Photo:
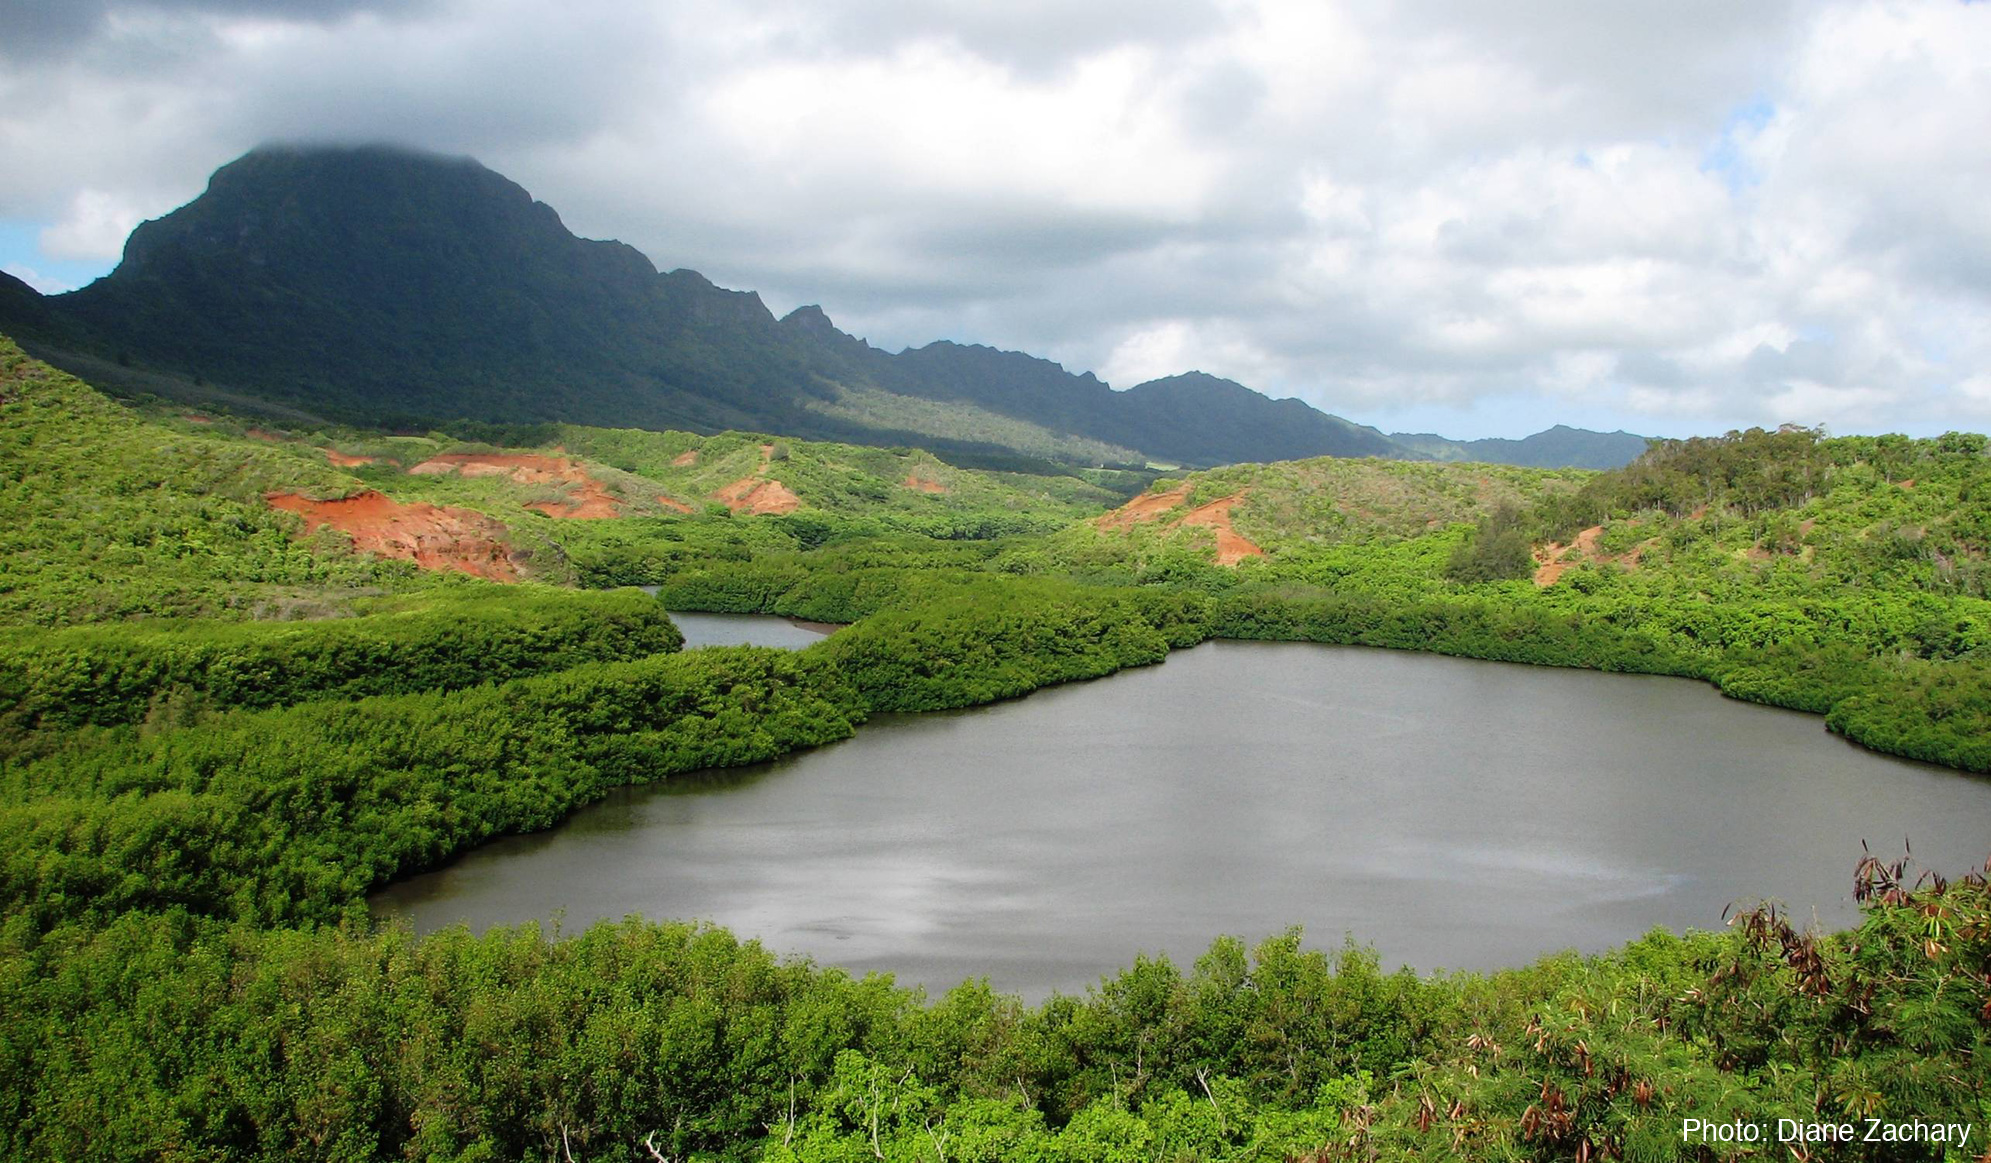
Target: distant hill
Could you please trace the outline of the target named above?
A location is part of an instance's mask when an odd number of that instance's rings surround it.
[[[1296,550],[1314,552],[1331,545],[1407,544],[1457,524],[1477,522],[1504,506],[1519,507],[1574,493],[1596,475],[1585,470],[1545,469],[1486,463],[1447,463],[1315,458],[1266,464],[1237,464],[1158,479],[1147,491],[1106,516],[1061,534],[1061,545],[1081,560],[1098,539],[1192,543],[1211,538],[1220,564],[1232,564],[1266,553]]]
[[[1458,441],[1427,433],[1391,433],[1389,439],[1400,446],[1433,459],[1444,461],[1472,461],[1547,468],[1573,467],[1606,470],[1622,467],[1644,453],[1650,439],[1622,431],[1604,433],[1559,425],[1519,440],[1496,438]]]
[[[82,290],[45,298],[12,278],[0,287],[0,327],[56,359],[82,352],[155,377],[163,375],[347,421],[412,426],[459,418],[505,423],[552,421],[708,432],[731,428],[886,445],[918,443],[942,452],[1008,450],[1078,463],[1162,459],[1191,465],[1318,455],[1413,456],[1379,434],[1292,400],[1275,401],[1234,383],[1191,373],[1116,393],[1097,379],[1024,354],[941,342],[894,356],[839,331],[819,309],[804,308],[777,322],[755,294],[720,289],[692,270],[661,273],[629,245],[576,238],[552,209],[477,162],[383,147],[261,148],[219,169],[200,198],[135,230],[116,271]]]

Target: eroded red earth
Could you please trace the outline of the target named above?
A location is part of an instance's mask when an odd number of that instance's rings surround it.
[[[1247,558],[1263,556],[1265,551],[1235,530],[1231,520],[1231,509],[1249,493],[1247,489],[1195,508],[1172,521],[1173,525],[1210,528],[1216,537],[1216,563],[1232,567]],[[1123,531],[1144,523],[1163,522],[1187,501],[1190,486],[1184,485],[1175,489],[1140,496],[1121,507],[1097,519],[1096,526],[1105,531]]]
[[[523,507],[554,517],[570,519],[601,519],[619,516],[620,502],[602,483],[589,475],[581,464],[565,457],[534,454],[453,453],[437,455],[408,469],[410,475],[445,475],[454,473],[469,478],[503,476],[522,484],[558,485],[567,489],[566,502],[530,502]]]
[[[269,493],[265,499],[272,507],[302,515],[308,533],[327,526],[350,535],[355,548],[414,562],[423,569],[459,571],[497,581],[517,581],[519,574],[502,523],[475,511],[420,503],[402,504],[372,490],[344,498],[317,500],[293,493]]]

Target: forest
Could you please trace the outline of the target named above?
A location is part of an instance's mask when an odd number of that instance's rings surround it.
[[[1218,942],[1190,966],[1144,957],[1084,993],[1031,1005],[972,981],[934,995],[772,951],[717,928],[657,917],[552,934],[535,927],[415,935],[368,914],[367,893],[501,836],[543,830],[615,788],[763,760],[848,737],[874,715],[968,707],[1149,664],[1210,638],[1313,641],[1696,679],[1737,698],[1808,712],[1861,746],[1974,772],[1991,771],[1991,460],[1983,436],[1832,438],[1804,428],[1665,443],[1614,472],[1327,458],[1189,472],[964,465],[930,453],[768,437],[575,427],[397,432],[254,419],[96,390],[0,342],[0,1155],[25,1159],[1085,1160],[1722,1159],[1772,1155],[1681,1138],[1681,1120],[1915,1119],[1970,1128],[1967,1144],[1875,1144],[1775,1158],[1977,1159],[1991,1130],[1991,906],[1984,868],[1922,869],[1889,853],[1845,855],[1863,921],[1848,932],[1814,933],[1773,905],[1744,904],[1721,932],[1657,933],[1601,955],[1558,954],[1495,973],[1418,976],[1355,942],[1319,949],[1296,931]],[[808,650],[684,649],[665,610],[778,613],[844,625]]]

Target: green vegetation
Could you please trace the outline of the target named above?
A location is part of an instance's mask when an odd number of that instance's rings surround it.
[[[1081,526],[1011,554],[997,568],[1059,572],[1100,582],[1163,585],[1222,597],[1209,632],[1222,637],[1283,638],[1431,650],[1489,659],[1670,674],[1709,679],[1731,696],[1826,715],[1830,728],[1874,749],[1975,771],[1990,771],[1991,602],[1984,598],[1991,462],[1983,436],[1823,438],[1811,430],[1792,429],[1662,443],[1627,469],[1604,474],[1485,466],[1316,461],[1228,468],[1155,484],[1156,491],[1187,487],[1186,507],[1242,493],[1231,514],[1236,530],[1268,552],[1229,571],[1207,563],[1207,532],[1162,518],[1119,532]]]
[[[428,867],[486,838],[547,827],[614,786],[702,768],[754,762],[847,736],[863,708],[839,678],[782,652],[744,649],[655,656],[635,662],[590,665],[507,684],[214,716],[196,727],[160,732],[17,765],[8,772],[0,842],[0,897],[9,915],[43,926],[72,918],[104,920],[129,911],[161,911],[280,924],[364,917],[364,893],[395,876]]]
[[[254,440],[227,437],[186,421],[175,427],[146,422],[72,378],[29,359],[13,343],[0,338],[0,623],[58,625],[160,616],[277,618],[337,611],[349,594],[425,590],[438,583],[404,566],[321,551],[328,546],[298,543],[296,519],[264,504],[263,492],[296,490],[336,496],[345,491],[338,472]]]
[[[1991,605],[1983,590],[1991,464],[1981,437],[1824,439],[1803,430],[1664,444],[1617,473],[1335,459],[1227,468],[1154,482],[1147,520],[1097,520],[1133,477],[967,469],[923,452],[769,438],[538,425],[399,435],[294,422],[275,432],[149,403],[127,408],[0,345],[0,1105],[0,1154],[27,1159],[230,1158],[949,1160],[1737,1158],[1741,1151],[1681,1141],[1680,1121],[1913,1119],[1972,1124],[1975,1153],[1991,1126],[1991,893],[1980,878],[1914,880],[1903,865],[1860,865],[1861,929],[1816,937],[1759,907],[1724,934],[1655,934],[1601,958],[1565,956],[1485,977],[1387,973],[1363,947],[1311,952],[1290,932],[1250,948],[1226,938],[1189,969],[1145,958],[1081,996],[1027,1006],[972,981],[937,998],[776,956],[712,928],[631,921],[552,940],[535,929],[416,938],[367,917],[365,893],[498,836],[545,828],[615,788],[844,739],[871,714],[967,706],[1143,664],[1212,636],[1348,643],[1710,679],[1734,696],[1806,710],[1868,747],[1991,771]],[[496,518],[530,582],[508,586],[370,555],[263,502],[269,491],[341,498],[366,490]],[[807,651],[679,650],[662,608],[781,613],[851,624]],[[425,459],[500,452],[559,461],[553,475],[408,473]],[[778,479],[796,506],[756,517],[712,501],[740,479]],[[1264,552],[1219,567],[1216,526],[1181,519],[1218,501],[1232,533]],[[1924,1146],[1856,1146],[1816,1158],[1928,1159]],[[617,515],[576,520],[533,512],[606,497]],[[660,585],[663,603],[628,590],[580,592],[545,583]]]
[[[561,671],[587,662],[628,660],[678,649],[683,639],[654,600],[630,590],[580,595],[534,587],[506,594],[439,594],[416,599],[356,599],[356,618],[280,623],[136,622],[45,631],[0,631],[0,742],[88,726],[185,725],[214,710],[279,706],[317,699],[454,689],[529,675]]]
[[[1139,453],[1100,441],[1064,434],[1035,423],[963,402],[944,402],[866,388],[844,390],[835,401],[809,401],[807,406],[828,416],[884,431],[899,431],[919,437],[971,442],[1011,449],[1024,454],[1082,464],[1141,463]]]
[[[15,919],[0,934],[0,1151],[20,1159],[171,1157],[505,1159],[895,1160],[1041,1161],[1637,1158],[1695,1160],[1776,1156],[1682,1141],[1682,1118],[1765,1123],[1920,1119],[1969,1125],[1973,1152],[1988,1127],[1983,968],[1991,952],[1991,897],[1980,878],[1916,888],[1881,868],[1863,876],[1868,910],[1860,930],[1821,939],[1798,934],[1766,908],[1723,935],[1654,935],[1595,960],[1564,957],[1489,977],[1424,980],[1383,972],[1364,951],[1307,952],[1290,933],[1255,948],[1221,940],[1187,973],[1164,960],[1141,960],[1084,996],[1028,1008],[970,982],[936,999],[775,957],[717,930],[628,922],[549,942],[535,927],[474,937],[459,928],[415,941],[402,929],[266,929],[142,912],[38,934]],[[1851,1144],[1813,1157],[1907,1161],[1944,1157],[1925,1145]]]

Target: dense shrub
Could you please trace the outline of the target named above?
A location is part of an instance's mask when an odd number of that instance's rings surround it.
[[[0,742],[29,732],[136,723],[151,717],[188,720],[201,711],[279,706],[314,699],[452,689],[565,669],[586,662],[627,660],[678,649],[683,640],[655,600],[635,591],[586,594],[523,587],[514,590],[408,600],[369,616],[293,623],[127,623],[0,635]]]

